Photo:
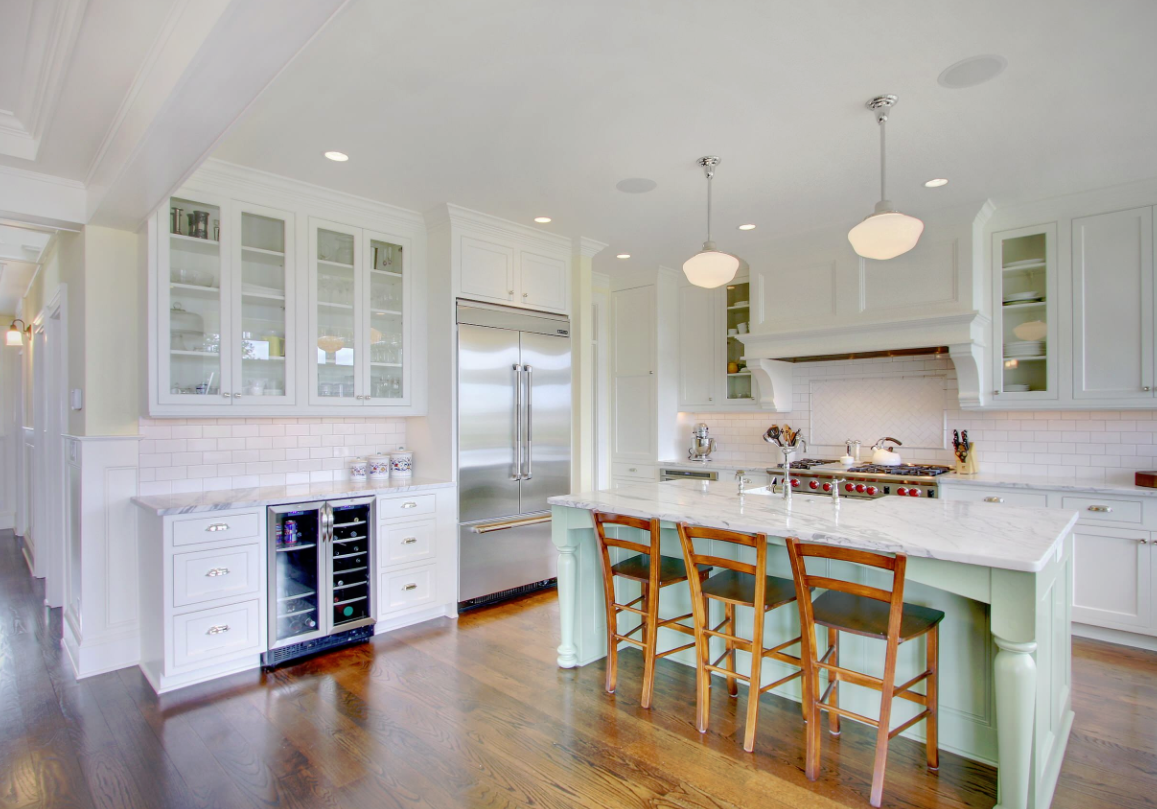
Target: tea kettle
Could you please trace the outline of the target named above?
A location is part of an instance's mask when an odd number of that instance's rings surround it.
[[[901,457],[899,453],[895,452],[894,447],[886,447],[884,442],[891,442],[897,446],[902,446],[902,442],[897,439],[889,437],[882,437],[872,447],[873,452],[872,461],[873,465],[888,466],[896,466],[901,465]]]
[[[698,461],[705,462],[709,460],[709,455],[715,450],[715,439],[709,436],[709,429],[706,423],[699,422],[693,428],[691,446],[688,452],[688,459]]]

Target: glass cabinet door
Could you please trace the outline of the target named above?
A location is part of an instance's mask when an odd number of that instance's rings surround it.
[[[993,394],[1001,401],[1056,399],[1058,395],[1056,356],[1056,228],[1051,224],[994,234],[993,256],[994,296],[994,355],[997,361]]]
[[[270,545],[270,590],[271,635],[269,642],[270,648],[297,642],[325,632],[324,617],[319,611],[326,591],[323,577],[324,547],[321,541],[322,533],[321,504],[309,504],[269,515],[272,538]]]
[[[168,235],[162,238],[158,252],[159,272],[158,326],[162,344],[158,361],[160,381],[159,401],[166,403],[222,405],[222,397],[231,398],[232,386],[224,356],[230,339],[225,324],[229,323],[229,297],[221,289],[228,289],[228,253],[221,248],[227,241],[222,232],[223,202],[173,197],[170,201],[167,225]]]
[[[372,599],[371,595],[373,566],[371,562],[369,539],[372,516],[370,502],[333,506],[331,574],[332,586],[332,626],[335,631],[351,628],[358,622],[371,618]]]
[[[726,285],[724,326],[727,330],[725,340],[726,345],[724,374],[726,382],[725,397],[727,403],[736,404],[749,404],[754,402],[753,386],[754,382],[743,358],[745,350],[744,344],[738,339],[738,335],[747,333],[750,321],[750,284],[747,280]]]
[[[308,349],[313,360],[310,364],[310,404],[331,405],[360,405],[362,393],[357,379],[362,347],[358,339],[361,322],[357,302],[363,299],[361,264],[360,230],[335,224],[314,222],[311,226],[311,336],[313,343]]]
[[[366,234],[365,258],[368,262],[368,328],[367,343],[369,351],[367,395],[376,404],[403,404],[409,399],[408,383],[409,371],[406,362],[409,350],[404,312],[408,310],[406,298],[408,294],[403,247],[375,234]]]
[[[246,404],[292,404],[294,400],[293,346],[294,334],[292,305],[286,305],[294,300],[293,237],[293,219],[291,214],[251,205],[238,205],[235,215],[233,235],[233,310],[234,314],[233,397]]]

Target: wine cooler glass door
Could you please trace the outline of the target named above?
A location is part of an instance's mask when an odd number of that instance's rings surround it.
[[[332,588],[332,631],[337,632],[373,623],[373,568],[371,550],[373,518],[371,501],[332,504],[331,574]]]
[[[325,588],[324,572],[325,552],[322,502],[269,509],[270,539],[269,551],[270,561],[270,648],[296,643],[326,634],[324,606]]]

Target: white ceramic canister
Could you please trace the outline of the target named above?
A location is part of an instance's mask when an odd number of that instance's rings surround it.
[[[360,457],[350,458],[349,465],[349,477],[352,482],[365,482],[367,479],[367,459]]]
[[[379,481],[387,480],[390,475],[390,458],[387,454],[371,455],[367,460],[368,468],[368,475],[370,480]]]
[[[396,451],[391,451],[390,456],[389,454],[391,474],[395,476],[411,476],[413,469],[413,455],[412,451],[401,449]]]

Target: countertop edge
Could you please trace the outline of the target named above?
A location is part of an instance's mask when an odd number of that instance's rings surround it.
[[[274,487],[168,495],[139,495],[131,498],[134,505],[157,516],[167,516],[216,512],[248,508],[261,507],[314,500],[402,494],[409,492],[453,488],[456,484],[452,481],[433,479],[418,479],[411,483],[381,487],[376,487],[370,484],[336,490],[332,488],[333,484],[311,484],[318,489],[310,492],[311,483],[292,486]],[[179,498],[210,498],[215,495],[221,495],[217,501],[180,503]]]

